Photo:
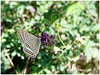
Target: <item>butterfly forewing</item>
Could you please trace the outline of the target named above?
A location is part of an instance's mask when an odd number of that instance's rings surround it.
[[[22,35],[24,33],[20,31],[22,30],[18,30],[17,33],[19,39],[22,44],[24,44],[25,41],[23,40],[25,40]]]

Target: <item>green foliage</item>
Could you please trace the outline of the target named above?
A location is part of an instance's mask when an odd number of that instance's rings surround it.
[[[32,74],[76,74],[74,73],[79,74],[96,73],[97,75],[99,68],[98,69],[99,51],[99,21],[98,17],[99,13],[99,5],[98,7],[99,2],[94,1],[90,1],[86,2],[87,6],[82,2],[74,1],[27,1],[23,2],[13,1],[8,2],[6,1],[2,1],[1,4],[1,25],[2,30],[1,39],[1,73],[8,73],[10,74],[15,73],[6,55],[5,50],[6,50],[9,55],[15,66],[15,68],[18,72],[20,74],[26,63],[26,56],[23,52],[23,49],[21,44],[16,34],[17,30],[21,28],[31,33],[36,36],[40,36],[42,32],[46,32],[53,35],[55,40],[55,45],[51,46],[46,46],[41,45],[40,50],[38,56],[29,63],[27,73]],[[96,23],[93,22],[87,9],[88,6],[90,12],[93,17],[93,18],[97,18],[97,19]],[[34,7],[35,11],[34,12],[30,12],[31,8],[32,10]],[[84,54],[82,55],[84,56],[80,56],[80,53]]]

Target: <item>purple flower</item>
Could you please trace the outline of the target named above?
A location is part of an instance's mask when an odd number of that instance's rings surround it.
[[[53,45],[55,43],[52,35],[50,35],[49,42],[50,45]]]
[[[51,35],[50,38],[51,39],[54,37]]]
[[[29,11],[32,13],[33,12],[35,12],[35,8],[31,8]]]
[[[49,45],[53,45],[54,44],[54,40],[52,35],[49,36],[46,32],[43,32],[41,36],[41,40],[42,44],[43,44],[47,45],[45,44]]]
[[[48,39],[48,34],[44,32],[42,34],[41,40],[42,44],[46,44]]]

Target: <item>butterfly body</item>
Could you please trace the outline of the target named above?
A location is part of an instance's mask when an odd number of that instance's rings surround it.
[[[27,32],[22,29],[19,29],[17,32],[18,37],[21,43],[22,45],[23,43],[23,48],[24,46],[23,51],[27,56],[34,58],[35,57],[36,57],[39,52],[39,50],[41,43],[40,39],[33,35]]]

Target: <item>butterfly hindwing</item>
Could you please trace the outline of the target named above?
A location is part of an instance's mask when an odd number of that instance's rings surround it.
[[[24,47],[23,50],[23,51],[26,55],[30,57],[34,57],[34,53],[29,51],[28,49]]]

